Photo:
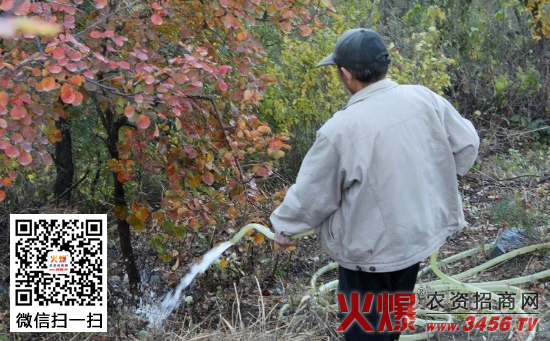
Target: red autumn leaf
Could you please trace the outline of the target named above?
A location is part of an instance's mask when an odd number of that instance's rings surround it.
[[[134,115],[135,113],[134,107],[132,106],[126,106],[124,110],[124,115],[128,117],[130,117]]]
[[[61,7],[65,12],[66,13],[70,15],[66,16],[65,15],[65,20],[67,20],[67,18],[71,18],[71,16],[74,23],[75,18],[73,17],[76,12],[76,6],[66,5],[65,6],[61,6]],[[73,1],[77,4],[81,4],[83,0],[75,0]]]
[[[55,80],[51,77],[45,77],[41,82],[43,92],[44,91],[50,91],[54,89],[56,85],[56,84]]]
[[[9,96],[6,92],[2,91],[0,91],[0,106],[1,106],[5,107],[9,101]]]
[[[152,75],[147,75],[144,79],[145,83],[149,85],[154,83],[155,81],[155,77]]]
[[[137,58],[143,61],[146,61],[148,58],[147,54],[143,51],[139,49],[134,48],[134,53],[135,53]]]
[[[0,202],[5,200],[6,197],[6,193],[2,190],[0,190]]]
[[[236,36],[239,41],[245,40],[248,36],[248,34],[246,30],[242,30],[238,32]]]
[[[19,16],[26,15],[29,13],[30,7],[30,2],[29,0],[25,0],[23,3],[16,8],[14,10],[14,14]]]
[[[121,36],[116,36],[112,38],[113,42],[118,46],[123,46],[125,41],[128,41],[127,37]]]
[[[291,24],[287,21],[284,21],[280,23],[280,27],[283,31],[287,31],[287,32],[291,30],[292,28]]]
[[[79,86],[83,83],[84,79],[84,77],[80,75],[74,75],[69,78],[69,82],[72,84]]]
[[[71,104],[74,106],[78,106],[82,103],[83,99],[83,94],[81,92],[75,91],[73,93],[75,97]]]
[[[67,55],[70,59],[74,61],[78,61],[82,59],[82,54],[78,51],[72,50],[70,51],[69,51]]]
[[[185,145],[184,147],[184,151],[187,153],[188,157],[192,159],[196,157],[197,157],[198,153],[194,147],[190,145]]]
[[[58,65],[49,65],[47,68],[48,71],[53,74],[57,74],[61,72],[62,71],[62,67]]]
[[[226,84],[224,80],[219,80],[217,83],[218,88],[222,91],[225,92],[228,88],[227,82]]]
[[[312,29],[308,26],[306,25],[304,25],[300,27],[300,31],[301,35],[305,37],[310,35],[312,33]]]
[[[90,32],[90,37],[93,38],[98,38],[102,37],[102,33],[98,31],[93,30],[93,31]]]
[[[65,58],[65,50],[59,47],[57,47],[53,50],[52,54],[53,58],[57,60]]]
[[[18,133],[13,133],[11,137],[11,140],[16,143],[19,143],[23,141],[24,139],[22,135]]]
[[[263,177],[267,177],[268,173],[268,170],[264,167],[258,167],[257,171],[256,169],[256,174],[259,176]]]
[[[5,150],[5,154],[9,157],[17,157],[21,154],[20,153],[19,149],[14,146],[10,144]]]
[[[0,10],[6,11],[10,11],[13,8],[14,0],[2,0],[0,6]]]
[[[155,131],[154,129],[153,137],[155,137],[155,138],[159,136],[160,134],[159,128],[157,124],[155,124]]]
[[[6,120],[2,119],[0,119],[0,128],[2,129],[6,129],[8,125]]]
[[[23,152],[25,153],[21,153],[18,157],[19,163],[24,166],[30,164],[32,161],[33,160],[31,154],[27,152]]]
[[[61,98],[64,103],[66,103],[71,104],[76,98],[73,89],[71,85],[67,83],[65,83],[61,88]]]
[[[77,64],[73,63],[69,63],[65,66],[68,71],[74,72],[78,70]]]
[[[209,185],[212,185],[215,179],[213,173],[209,171],[205,171],[207,172],[203,173],[202,178],[205,183]]]
[[[188,81],[188,76],[182,73],[177,73],[172,76],[172,77],[176,83],[177,84],[183,84]]]
[[[137,118],[136,123],[136,125],[141,129],[145,129],[149,127],[151,123],[150,118],[147,116],[142,114]]]
[[[228,6],[228,0],[219,0],[220,5],[225,8],[229,7]]]
[[[27,115],[27,111],[24,107],[20,106],[14,106],[10,112],[10,114],[14,119],[18,120],[26,116]]]
[[[161,25],[163,22],[162,16],[161,18],[158,14],[153,14],[151,17],[151,21],[156,25]]]
[[[32,149],[32,144],[26,141],[22,141],[20,144],[22,150],[26,152],[30,152]]]
[[[228,71],[230,68],[230,67],[226,65],[223,65],[218,68],[218,73],[221,75],[225,75]]]
[[[53,160],[50,154],[48,153],[43,155],[42,156],[42,161],[44,165],[48,166],[53,164]]]
[[[97,9],[101,9],[105,7],[107,4],[107,0],[94,0],[95,4],[95,6]]]
[[[272,149],[276,150],[280,149],[282,145],[282,141],[280,139],[276,138],[268,140],[268,145],[271,150]]]
[[[129,70],[130,68],[130,63],[129,63],[126,61],[120,61],[117,63],[120,68],[125,70]]]
[[[233,26],[233,22],[236,20],[229,14],[227,14],[221,18],[222,23],[223,23],[226,28],[230,28]]]
[[[97,52],[93,52],[94,56],[99,60],[103,62],[107,62],[109,60],[106,58],[101,54]]]
[[[119,182],[124,183],[131,179],[132,178],[132,174],[133,173],[124,171],[122,172],[117,173],[117,178]]]

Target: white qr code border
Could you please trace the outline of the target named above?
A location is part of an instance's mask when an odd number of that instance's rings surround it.
[[[107,332],[107,214],[10,214],[10,332]],[[35,235],[38,221],[48,221],[50,226],[53,220],[59,221],[60,226],[55,226],[55,231],[64,231],[63,226],[67,225],[74,228],[66,231],[67,236],[61,240],[70,244],[72,250],[79,251],[74,254],[61,250],[60,239],[41,236],[49,243],[56,239],[59,245],[42,246],[34,245],[39,250],[27,249],[28,243],[21,242],[26,238],[39,238]],[[34,299],[44,295],[38,293],[40,286],[31,284],[21,285],[22,279],[34,278],[38,276],[46,284],[70,283],[71,288],[58,286],[58,290],[51,297],[67,298],[63,305]],[[101,271],[101,285],[97,279],[99,273],[91,274],[81,265],[90,262]],[[32,265],[22,265],[21,255],[28,251],[29,256],[23,261]],[[44,261],[38,262],[31,257],[39,254]],[[79,278],[79,284],[68,280],[72,278]],[[48,259],[55,259],[57,264],[49,264]],[[70,296],[75,292],[82,293],[80,297]],[[42,272],[44,275],[33,274],[29,276],[29,272]],[[75,245],[76,240],[82,241],[83,245]],[[77,268],[78,274],[70,272]],[[44,228],[37,228],[43,233]],[[19,258],[15,253],[19,251]],[[87,305],[80,305],[84,301]],[[86,255],[93,254],[91,258]],[[57,276],[68,276],[62,278]]]

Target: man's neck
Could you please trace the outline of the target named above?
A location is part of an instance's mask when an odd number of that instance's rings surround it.
[[[350,83],[348,89],[352,94],[352,95],[360,91],[373,84],[386,78],[385,76],[375,81],[369,82],[367,83],[363,83],[355,79]]]

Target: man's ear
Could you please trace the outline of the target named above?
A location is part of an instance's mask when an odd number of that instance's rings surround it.
[[[349,71],[345,67],[341,67],[342,77],[348,82],[350,82],[351,81],[353,77]]]

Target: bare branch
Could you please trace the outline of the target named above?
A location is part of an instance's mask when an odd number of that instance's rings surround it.
[[[245,185],[246,181],[244,177],[244,172],[238,159],[237,159],[235,151],[229,142],[229,137],[227,133],[226,127],[223,123],[222,115],[221,114],[213,97],[209,95],[199,95],[195,96],[185,96],[188,98],[193,99],[204,100],[209,101],[212,105],[218,121],[223,133],[225,142],[229,149],[233,151],[233,158],[240,174],[241,183],[245,192],[247,195],[247,201],[248,199],[248,193]]]
[[[136,93],[126,94],[121,92],[117,89],[113,87],[108,86],[101,83],[93,80],[89,78],[86,78],[86,81],[91,83],[106,90],[119,96],[130,98],[132,98],[136,95],[141,93],[141,91]]]
[[[67,195],[70,191],[76,187],[86,178],[90,171],[90,169],[88,168],[82,178],[70,187],[65,190],[65,191],[53,200],[56,202],[58,202],[63,196]]]
[[[81,31],[72,36],[76,37],[80,37],[80,36],[89,30],[96,27],[97,26],[106,20],[110,17],[116,14],[121,11],[126,9],[134,5],[140,1],[141,0],[136,0],[126,6],[118,8],[114,11],[104,16],[85,28]]]

